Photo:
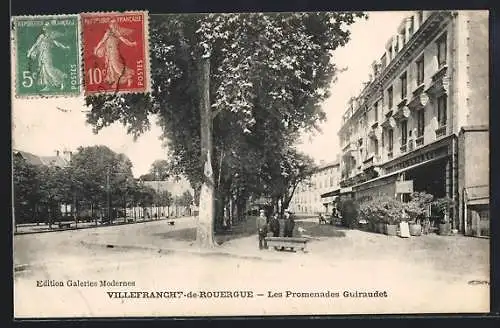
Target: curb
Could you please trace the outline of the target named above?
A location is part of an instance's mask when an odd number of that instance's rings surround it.
[[[113,244],[89,243],[81,240],[80,244],[90,246],[95,246],[104,248],[123,249],[135,250],[154,251],[158,253],[180,253],[203,256],[224,256],[241,259],[252,260],[266,261],[271,262],[280,262],[280,259],[267,259],[260,256],[250,255],[242,255],[229,252],[213,250],[198,250],[166,248],[151,246],[120,245]]]

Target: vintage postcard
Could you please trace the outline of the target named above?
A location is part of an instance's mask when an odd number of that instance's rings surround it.
[[[86,13],[81,15],[85,82],[85,95],[104,93],[126,93],[135,92],[142,93],[150,91],[149,63],[148,30],[148,12],[126,12],[124,13]]]
[[[81,89],[80,43],[80,29],[77,15],[58,15],[54,16],[32,16],[14,17],[12,24],[12,35],[14,42],[13,49],[15,53],[15,94],[19,97],[75,96],[79,96]]]
[[[450,313],[486,313],[490,311],[489,123],[489,12],[468,10],[419,11],[250,13],[206,14],[158,14],[132,10],[124,12],[75,13],[71,15],[15,17],[12,32],[15,42],[12,107],[14,318],[53,318],[314,315]]]

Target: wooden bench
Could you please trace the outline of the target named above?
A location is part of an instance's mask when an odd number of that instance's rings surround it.
[[[267,243],[268,247],[283,248],[281,247],[289,248],[294,251],[294,248],[299,248],[304,252],[306,252],[306,247],[309,240],[309,239],[301,237],[266,237],[265,239]]]
[[[71,226],[71,222],[60,222],[59,221],[58,226],[61,229],[66,228],[70,228]]]

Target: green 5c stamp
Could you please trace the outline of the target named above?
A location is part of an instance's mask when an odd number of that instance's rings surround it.
[[[15,86],[17,97],[40,97],[77,96],[81,94],[80,37],[78,15],[58,15],[54,16],[25,16],[13,17],[13,33],[15,52],[14,62],[16,66]]]

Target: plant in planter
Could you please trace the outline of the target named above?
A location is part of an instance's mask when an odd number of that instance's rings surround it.
[[[421,236],[423,229],[422,223],[425,221],[426,217],[427,208],[431,203],[433,199],[433,195],[423,192],[415,192],[410,195],[410,201],[404,204],[405,210],[408,215],[409,231],[411,236]]]
[[[440,198],[433,202],[433,206],[434,206],[438,214],[440,219],[439,224],[439,232],[438,230],[439,235],[449,235],[451,232],[450,211],[450,209],[454,206],[455,202],[451,198],[447,197],[442,197],[444,198]]]
[[[361,221],[365,221],[367,222],[368,230],[370,231],[374,231],[373,223],[370,217],[370,203],[372,202],[366,201],[368,202],[364,202],[359,205],[358,218],[361,223]]]
[[[387,235],[393,236],[397,235],[398,225],[401,219],[402,209],[402,203],[393,198],[389,197],[382,197],[376,200],[376,205],[374,204],[373,208],[379,220],[379,230],[381,225],[383,227],[381,233],[385,233]]]

